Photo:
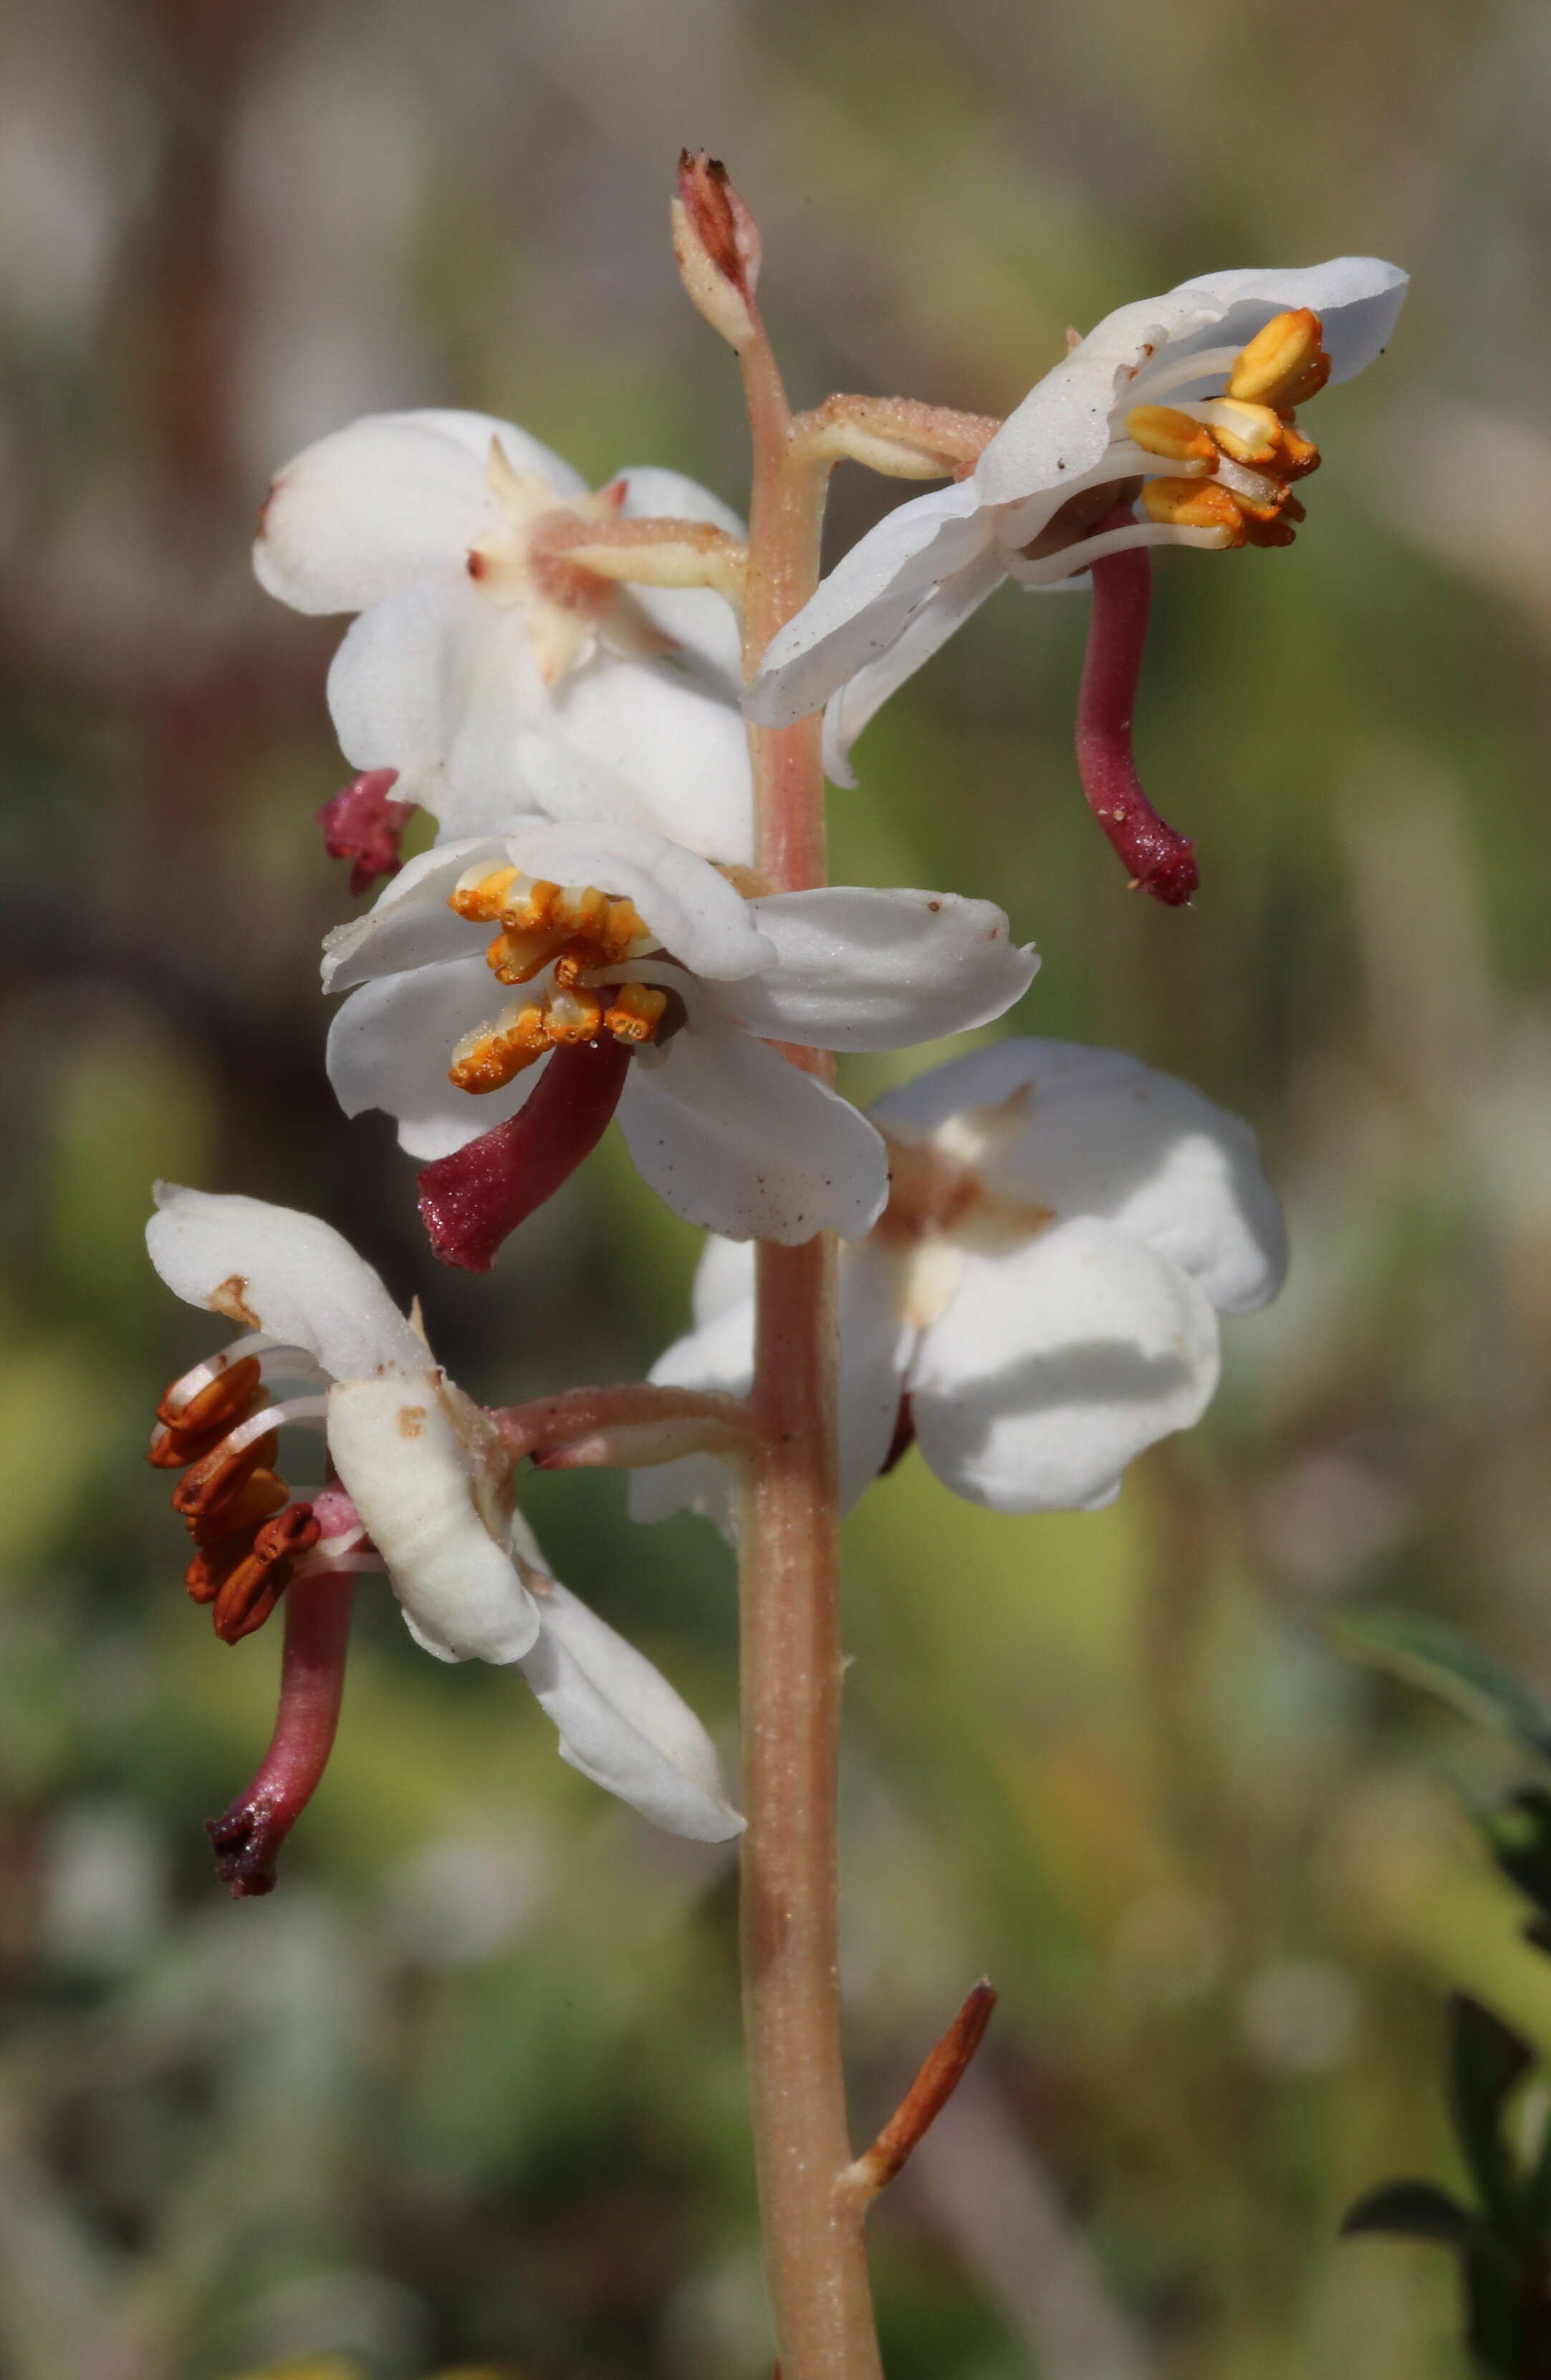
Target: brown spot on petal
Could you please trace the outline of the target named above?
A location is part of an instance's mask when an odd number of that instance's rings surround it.
[[[260,1332],[263,1328],[263,1321],[248,1302],[249,1282],[246,1277],[233,1274],[210,1293],[206,1302],[210,1307],[246,1330]]]
[[[397,1422],[400,1436],[406,1439],[415,1439],[423,1434],[426,1417],[426,1409],[421,1406],[406,1406],[399,1409]]]

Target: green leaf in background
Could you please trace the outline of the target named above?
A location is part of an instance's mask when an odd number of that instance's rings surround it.
[[[1496,2247],[1496,2240],[1479,2217],[1437,2186],[1422,2180],[1407,2180],[1379,2186],[1354,2203],[1340,2226],[1341,2237],[1384,2234],[1437,2242],[1460,2249]]]
[[[1542,1757],[1551,1758],[1551,1709],[1524,1681],[1452,1624],[1425,1615],[1391,1609],[1347,1613],[1330,1623],[1330,1635],[1340,1650],[1389,1674],[1429,1690],[1480,1722],[1518,1738]]]
[[[1473,1814],[1496,1865],[1510,1882],[1534,1904],[1538,1915],[1527,1930],[1539,1948],[1551,1948],[1551,1791],[1531,1785]]]
[[[1490,2216],[1508,2229],[1520,2228],[1523,2218],[1523,2194],[1513,2155],[1504,2134],[1503,2119],[1508,2099],[1533,2062],[1530,2047],[1492,2012],[1464,1994],[1454,1994],[1449,2004],[1448,2061],[1452,2113],[1463,2153]]]

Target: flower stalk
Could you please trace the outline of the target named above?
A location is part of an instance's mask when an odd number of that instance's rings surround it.
[[[757,1252],[753,1411],[759,1427],[739,1496],[743,1837],[741,1921],[744,2023],[763,2253],[784,2380],[882,2380],[858,2197],[846,2181],[852,2159],[845,2101],[838,1965],[837,1782],[842,1677],[838,1556],[837,1245],[827,1231],[792,1247],[763,1242]],[[744,609],[744,674],[753,677],[769,640],[817,587],[823,505],[834,458],[798,434],[781,376],[729,230],[748,218],[723,176],[697,159],[680,173],[680,205],[690,228],[704,224],[703,256],[723,259],[739,317],[739,352],[751,427],[753,463]],[[779,890],[800,891],[826,881],[821,722],[814,717],[783,728],[751,726],[757,868]],[[831,1081],[834,1061],[819,1050],[788,1048],[791,1062]]]

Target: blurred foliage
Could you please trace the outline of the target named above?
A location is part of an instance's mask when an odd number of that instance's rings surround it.
[[[1205,889],[1186,915],[1133,901],[1077,795],[1069,742],[1082,604],[1004,592],[871,729],[833,820],[837,875],[995,892],[1045,954],[1016,1028],[1126,1044],[1253,1117],[1291,1206],[1296,1273],[1277,1308],[1229,1331],[1226,1388],[1205,1427],[1142,1463],[1110,1512],[1011,1523],[951,1501],[911,1456],[849,1524],[848,1977],[857,2131],[876,2123],[976,1973],[1004,1995],[982,2067],[874,2218],[889,2380],[1459,2380],[1451,2275],[1423,2246],[1336,2245],[1341,2212],[1378,2172],[1458,2172],[1429,2073],[1444,1989],[1459,1985],[1551,2056],[1547,1970],[1455,1797],[1512,1794],[1528,1755],[1339,1657],[1325,1619],[1393,1602],[1460,1627],[1546,1694],[1551,1165],[1544,761],[1551,589],[1544,248],[1551,206],[1551,19],[1523,0],[1305,6],[1295,30],[1263,8],[794,1],[13,0],[0,26],[0,664],[8,796],[0,826],[0,2373],[7,2380],[189,2380],[322,2357],[381,2380],[491,2362],[529,2380],[768,2380],[739,2071],[729,1862],[656,1836],[568,1772],[519,1687],[419,1658],[385,1602],[364,1594],[337,1755],[270,1902],[218,1899],[201,1835],[263,1750],[278,1645],[219,1645],[178,1589],[179,1534],[140,1456],[159,1388],[209,1342],[142,1261],[153,1172],[324,1211],[428,1308],[439,1352],[482,1397],[637,1374],[682,1322],[695,1247],[608,1147],[482,1282],[435,1276],[385,1120],[339,1118],[324,1080],[316,943],[348,902],[310,821],[339,780],[322,690],[337,628],[267,606],[246,575],[251,515],[278,460],[360,409],[466,403],[516,418],[600,480],[627,458],[676,464],[737,500],[744,455],[734,374],[676,287],[665,232],[666,183],[684,141],[725,156],[764,226],[769,310],[802,401],[845,386],[1002,410],[1105,308],[1202,269],[1372,249],[1409,265],[1416,289],[1386,362],[1315,410],[1325,460],[1296,548],[1160,566],[1138,747],[1160,807],[1198,837]],[[557,1566],[729,1730],[735,1628],[724,1551],[691,1520],[631,1535],[617,1479],[539,1480],[529,1510]],[[836,488],[837,551],[896,495],[855,474]],[[915,1060],[858,1062],[862,1097]]]

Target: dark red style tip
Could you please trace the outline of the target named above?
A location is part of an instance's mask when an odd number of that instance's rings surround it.
[[[352,893],[363,893],[381,876],[390,876],[399,868],[401,838],[417,804],[389,798],[399,771],[391,768],[364,771],[315,812],[328,856],[352,861],[349,883]]]
[[[349,1572],[317,1572],[292,1585],[287,1597],[278,1709],[274,1731],[264,1759],[246,1791],[205,1827],[214,1850],[217,1873],[235,1899],[264,1896],[275,1888],[279,1849],[320,1783],[332,1747],[341,1706],[355,1577]]]
[[[1091,566],[1093,588],[1089,635],[1078,703],[1076,746],[1079,772],[1089,807],[1137,886],[1166,905],[1180,906],[1191,900],[1200,882],[1191,839],[1179,833],[1157,814],[1139,782],[1131,749],[1133,712],[1150,610],[1151,567],[1147,550],[1139,547],[1096,560]],[[1129,505],[1119,505],[1095,525],[1093,535],[1132,524],[1134,516]]]
[[[443,1262],[472,1271],[488,1271],[505,1238],[556,1191],[595,1147],[616,1111],[627,1079],[629,1046],[606,1036],[590,1042],[560,1047],[548,1058],[527,1102],[515,1115],[455,1152],[424,1167],[418,1177],[420,1210],[435,1253]]]

